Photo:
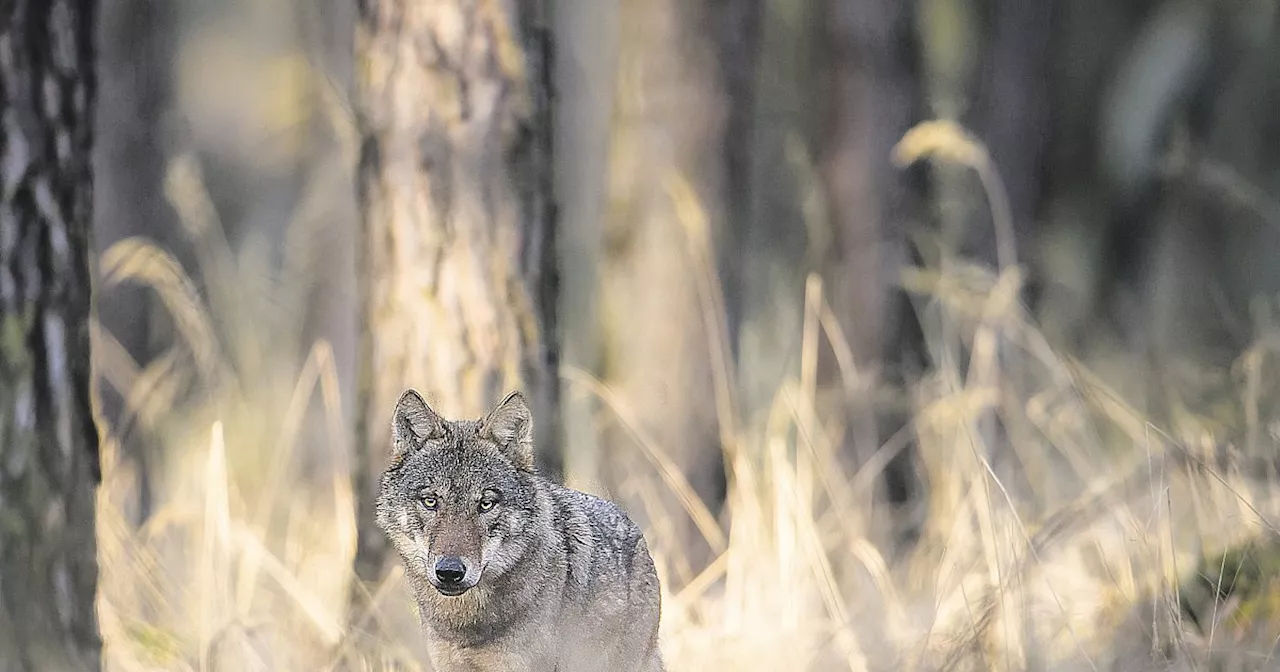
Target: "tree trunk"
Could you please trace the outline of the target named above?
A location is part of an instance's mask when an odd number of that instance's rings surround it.
[[[1049,48],[1052,44],[1051,18],[1055,10],[1053,0],[993,0],[985,6],[986,29],[974,108],[967,125],[975,130],[990,152],[1005,188],[1009,203],[1018,261],[1026,265],[1041,200],[1041,180],[1049,129]],[[970,253],[995,266],[997,242],[987,206],[965,235]]]
[[[0,181],[5,186],[0,201],[0,333],[0,672],[100,669],[100,643],[94,608],[97,574],[94,511],[95,486],[100,478],[97,432],[90,409],[90,366],[88,320],[90,307],[89,232],[92,208],[91,151],[95,87],[93,40],[95,3],[88,0],[49,2],[22,0],[5,4],[0,24]]]
[[[886,351],[892,331],[889,289],[897,283],[914,196],[908,177],[892,165],[890,155],[892,147],[920,117],[923,100],[916,73],[913,12],[908,4],[890,0],[860,0],[856,2],[827,2],[819,46],[823,55],[827,93],[814,144],[826,192],[834,237],[829,259],[831,301],[859,363],[875,362]]]
[[[561,0],[555,6],[557,112],[555,138],[556,201],[560,204],[557,236],[560,283],[561,364],[598,374],[602,355],[598,314],[602,224],[606,207],[610,129],[617,58],[618,0]],[[588,490],[600,483],[605,458],[595,420],[600,409],[594,396],[575,385],[563,386],[561,404],[564,422],[564,468],[567,485]]]
[[[734,0],[730,2],[709,3],[704,21],[715,45],[715,61],[726,100],[721,158],[723,175],[724,222],[716,252],[722,289],[728,340],[733,352],[730,359],[736,361],[741,327],[745,312],[746,255],[749,229],[759,202],[754,196],[758,182],[757,167],[753,162],[757,150],[756,117],[763,48],[762,39],[766,0]]]
[[[750,187],[741,200],[750,204],[746,212],[733,218],[740,257],[737,336],[739,401],[750,451],[763,450],[770,413],[781,382],[799,371],[806,275],[816,270],[813,253],[821,238],[813,236],[814,212],[806,212],[805,200],[812,187],[810,158],[794,140],[805,136],[805,115],[813,105],[810,42],[813,4],[791,0],[763,0],[758,37],[759,86],[753,95],[754,123],[750,133]]]
[[[541,465],[552,462],[556,430],[553,319],[555,276],[553,271],[547,31],[540,2],[366,0],[360,4],[356,46],[358,110],[364,136],[357,179],[364,226],[360,264],[363,331],[358,436],[364,447],[355,477],[361,504],[358,570],[366,580],[382,572],[387,545],[372,521],[372,497],[389,448],[390,411],[405,387],[420,389],[437,409],[452,417],[477,417],[507,389],[524,388],[532,399]]]
[[[891,148],[921,116],[924,96],[919,82],[913,5],[895,0],[858,0],[854,2],[827,1],[823,6],[817,43],[826,91],[812,142],[828,204],[832,240],[823,260],[827,299],[849,342],[855,362],[864,371],[880,370],[883,382],[897,382],[919,351],[912,332],[914,318],[899,287],[900,272],[908,254],[907,235],[921,208],[922,192],[912,173],[900,171],[891,164]],[[905,423],[906,408],[872,409],[869,399],[848,399],[850,427],[843,456],[859,463],[869,457]],[[905,451],[887,465],[885,476],[889,501],[901,503],[913,496],[917,483]],[[835,365],[820,367],[820,371],[839,371]]]
[[[727,354],[710,349],[705,315],[719,313],[699,288],[701,278],[715,273],[725,229],[726,154],[724,148],[728,98],[718,65],[716,45],[706,37],[712,30],[712,3],[674,0],[621,0],[619,7],[618,66],[608,184],[608,206],[601,238],[600,291],[598,297],[601,375],[639,427],[683,473],[701,499],[714,511],[724,494],[724,470],[717,432],[715,368],[727,364]],[[644,523],[663,521],[671,527],[658,532],[650,542],[655,554],[671,559],[673,586],[686,581],[709,554],[696,527],[664,485],[649,494],[626,502]],[[630,433],[620,428],[607,432],[604,445],[611,446],[609,462],[600,466],[602,483],[613,497],[625,495],[624,487],[657,482],[655,478],[636,478],[638,468],[653,474]],[[679,180],[689,186],[705,216],[705,224],[690,216],[689,199],[671,188]]]

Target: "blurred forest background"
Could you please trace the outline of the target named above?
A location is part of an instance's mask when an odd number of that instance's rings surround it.
[[[476,417],[512,388],[532,398],[541,469],[575,487],[618,499],[644,527],[664,584],[662,645],[670,670],[1280,670],[1280,460],[1280,2],[1273,0],[152,0],[15,1],[0,9],[0,261],[0,590],[0,671],[97,668],[120,670],[430,669],[398,563],[372,523],[371,496],[387,453],[389,413],[402,389],[414,386],[448,417]],[[94,529],[87,520],[94,447],[102,465]],[[81,331],[92,339],[92,379],[78,367]],[[31,150],[72,169],[22,168]],[[50,216],[45,179],[66,207]],[[91,383],[98,436],[85,420]]]

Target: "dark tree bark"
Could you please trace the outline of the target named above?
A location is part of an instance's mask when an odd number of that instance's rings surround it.
[[[762,443],[779,383],[799,370],[806,275],[817,270],[813,253],[822,236],[814,236],[812,212],[806,213],[805,202],[813,183],[811,157],[793,140],[804,137],[814,98],[811,85],[813,56],[810,46],[814,6],[810,3],[791,3],[786,0],[766,0],[758,3],[755,33],[743,32],[755,38],[758,68],[751,92],[749,146],[749,188],[733,197],[748,206],[733,218],[739,282],[737,292],[730,292],[731,282],[725,282],[734,327],[740,407],[748,439]]]
[[[1049,104],[1051,20],[1055,10],[1053,0],[992,0],[986,4],[984,40],[986,47],[981,54],[973,117],[968,124],[986,144],[1006,189],[1015,236],[1018,260],[1026,263],[1041,200],[1042,176],[1050,129]],[[972,222],[966,233],[968,252],[995,267],[997,243],[988,208],[984,207],[978,222]]]
[[[523,388],[532,400],[541,465],[547,468],[557,429],[554,335],[553,211],[550,202],[548,48],[544,10],[540,2],[496,3],[467,0],[426,5],[405,0],[367,0],[360,4],[356,49],[358,63],[357,104],[364,138],[357,178],[364,225],[360,262],[363,333],[358,438],[363,447],[356,468],[361,522],[357,569],[366,580],[382,573],[386,542],[372,522],[372,500],[389,446],[389,413],[405,387],[420,389],[441,412],[453,417],[477,417],[508,389]]]
[[[827,258],[832,306],[849,336],[854,355],[862,362],[876,361],[892,341],[893,330],[890,292],[905,255],[905,235],[918,196],[909,176],[892,165],[890,155],[892,147],[922,115],[923,97],[917,72],[914,17],[910,5],[892,0],[860,0],[856,2],[828,2],[821,20],[824,28],[818,41],[825,76],[820,86],[825,93],[814,146],[827,197],[834,238]]]
[[[893,0],[859,0],[850,3],[832,0],[822,4],[817,45],[820,68],[818,90],[824,93],[812,143],[827,201],[832,240],[827,250],[820,250],[828,301],[849,342],[856,364],[864,371],[880,370],[883,383],[900,384],[918,362],[923,349],[915,319],[899,284],[901,268],[908,260],[907,234],[920,216],[924,189],[915,172],[898,170],[891,162],[891,147],[922,117],[924,101],[919,69],[914,5]],[[904,424],[909,408],[875,409],[868,399],[848,399],[850,424],[843,456],[857,463],[868,458]],[[918,481],[908,452],[902,452],[884,469],[889,501],[903,503],[917,494]],[[838,367],[825,365],[821,370],[834,373]]]
[[[90,0],[20,1],[4,4],[0,21],[0,225],[0,672],[100,669],[100,642],[94,608],[97,574],[94,511],[95,486],[100,479],[97,432],[91,412],[89,338],[90,282],[87,257],[92,206],[92,111],[95,100],[93,29],[96,4]]]
[[[724,172],[722,193],[725,221],[717,248],[718,266],[724,297],[729,341],[735,360],[738,353],[740,328],[745,314],[746,244],[758,201],[753,196],[757,182],[753,160],[757,147],[755,140],[757,93],[763,51],[761,39],[765,0],[734,0],[709,3],[704,21],[716,47],[716,61],[727,104],[724,118],[723,168]]]

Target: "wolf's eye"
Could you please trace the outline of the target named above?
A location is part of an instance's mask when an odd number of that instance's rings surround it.
[[[497,492],[493,491],[486,491],[483,496],[478,505],[478,510],[482,513],[490,511],[499,503],[500,498]]]
[[[422,495],[419,501],[424,507],[430,510],[435,510],[438,505],[438,499],[435,495],[427,494],[426,495]]]

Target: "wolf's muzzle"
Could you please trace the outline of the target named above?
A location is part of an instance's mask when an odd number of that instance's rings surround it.
[[[439,592],[448,596],[459,595],[473,586],[467,584],[466,579],[468,573],[466,565],[462,558],[454,556],[443,556],[436,561],[434,569],[435,586]]]

